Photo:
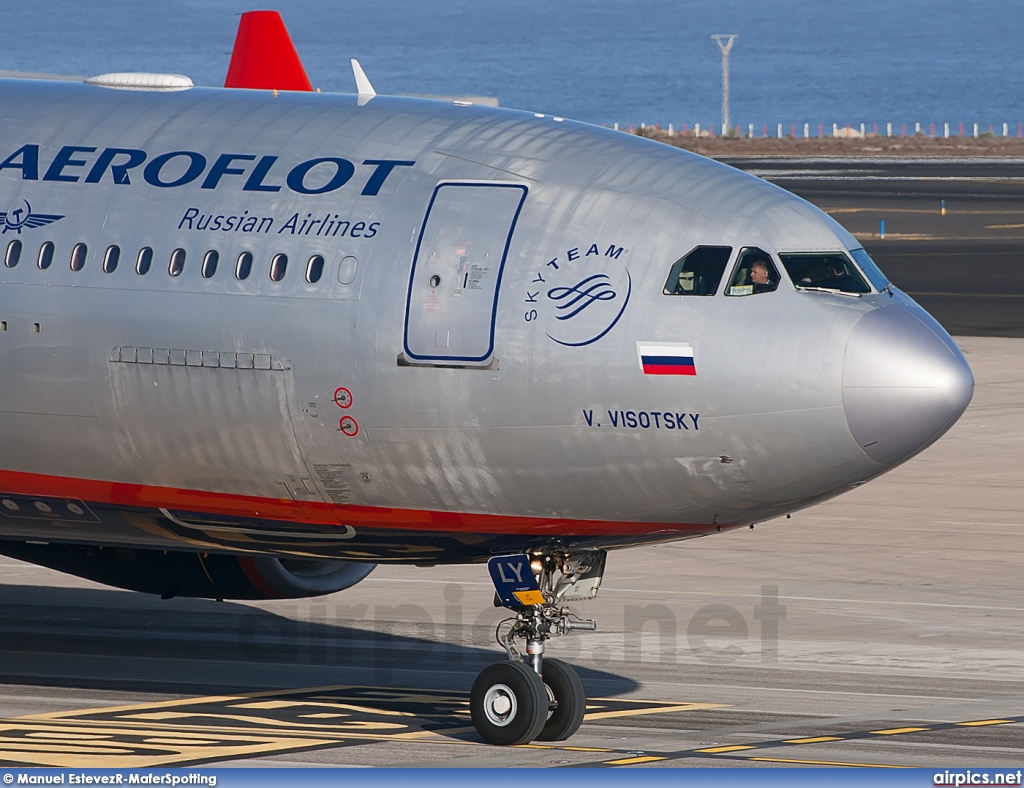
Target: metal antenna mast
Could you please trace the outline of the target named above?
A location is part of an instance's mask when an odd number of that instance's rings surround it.
[[[729,53],[738,35],[734,34],[715,34],[710,37],[717,43],[722,55],[722,128],[721,132],[724,137],[730,128],[729,95]]]

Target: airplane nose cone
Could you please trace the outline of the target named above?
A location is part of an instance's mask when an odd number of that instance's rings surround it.
[[[854,326],[847,346],[843,374],[843,404],[851,433],[868,456],[881,464],[894,465],[927,447],[949,429],[966,409],[973,395],[974,379],[966,360],[946,332],[924,312],[920,318],[900,305],[891,305],[866,313]]]

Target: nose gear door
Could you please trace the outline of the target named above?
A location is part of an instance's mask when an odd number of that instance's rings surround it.
[[[440,183],[435,189],[425,215],[417,243],[408,289],[404,339],[404,353],[407,363],[450,366],[488,366],[494,350],[494,323],[501,277],[516,224],[528,191],[526,185],[506,183]]]

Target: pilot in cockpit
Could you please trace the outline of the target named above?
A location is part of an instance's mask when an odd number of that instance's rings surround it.
[[[753,286],[753,293],[773,292],[776,289],[777,283],[772,281],[769,271],[768,263],[763,260],[756,260],[751,264],[750,271],[750,281]]]
[[[857,285],[860,284],[859,280],[852,277],[846,263],[839,259],[833,259],[828,262],[827,271],[828,279],[822,285],[842,291],[857,292]]]
[[[754,248],[748,248],[741,253],[731,284],[727,291],[728,295],[739,296],[773,292],[778,287],[779,277],[774,265],[762,250]]]

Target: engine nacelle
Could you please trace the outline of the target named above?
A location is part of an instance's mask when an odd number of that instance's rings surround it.
[[[377,565],[336,560],[281,558],[270,556],[243,556],[71,545],[0,542],[0,554],[115,587],[159,595],[166,599],[177,596],[222,599],[277,599],[310,597],[328,594],[353,586],[367,576]]]

